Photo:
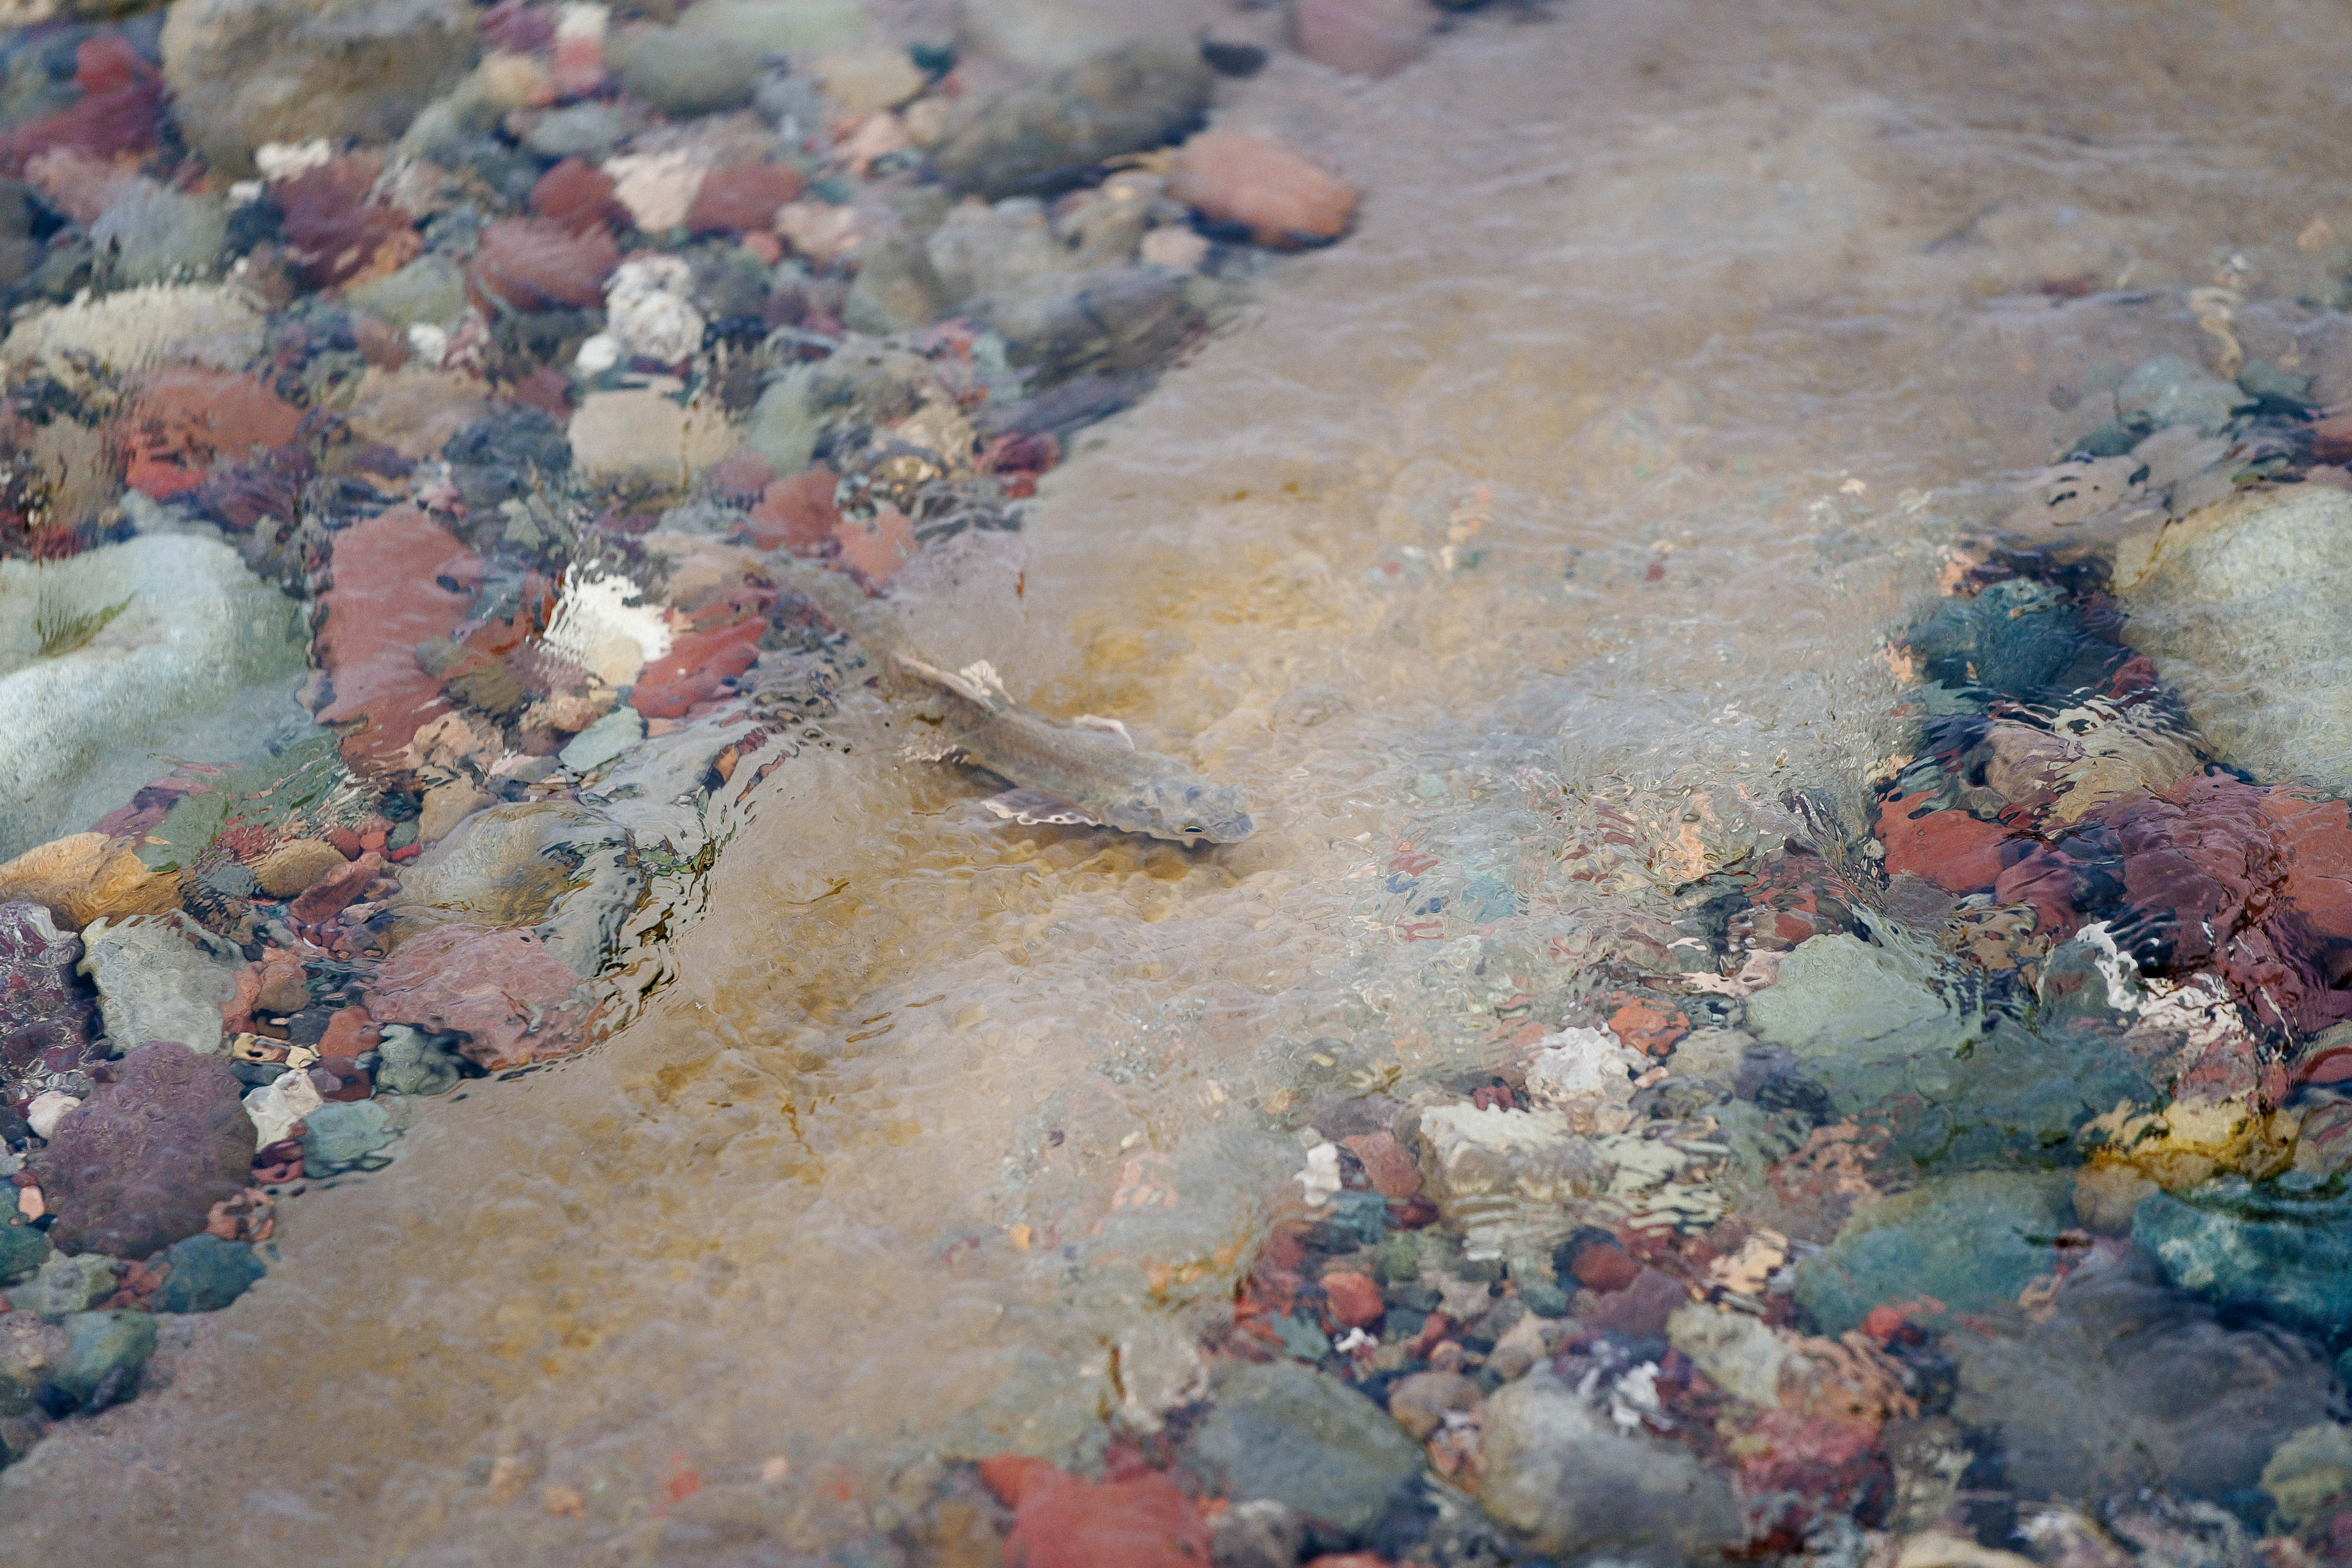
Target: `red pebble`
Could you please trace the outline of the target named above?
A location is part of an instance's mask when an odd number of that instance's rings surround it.
[[[371,1076],[350,1058],[323,1055],[311,1070],[314,1081],[322,1071],[335,1079],[335,1087],[319,1086],[322,1098],[331,1101],[351,1102],[371,1099],[373,1092]]]
[[[1578,1283],[1599,1292],[1609,1293],[1623,1290],[1632,1285],[1640,1273],[1640,1266],[1617,1245],[1595,1241],[1583,1246],[1576,1254],[1569,1270]]]
[[[688,215],[687,225],[695,233],[766,231],[772,226],[777,211],[800,195],[804,184],[800,173],[787,165],[765,163],[712,170],[705,176]]]
[[[839,481],[830,469],[820,466],[789,478],[778,479],[768,485],[747,518],[748,530],[757,547],[767,552],[785,547],[796,553],[810,552],[833,537],[840,520],[834,501]]]
[[[981,1481],[1015,1510],[1013,1524],[1003,1543],[1005,1562],[1027,1568],[1199,1568],[1209,1561],[1210,1534],[1192,1500],[1165,1474],[1152,1473],[1095,1483],[1064,1473],[1045,1461],[1010,1454],[981,1461]]]
[[[693,706],[719,693],[724,681],[741,673],[758,659],[758,641],[768,626],[764,621],[752,620],[710,632],[685,634],[675,637],[670,653],[646,665],[632,692],[631,704],[646,718],[680,718]]]
[[[292,918],[306,924],[316,924],[332,918],[358,898],[366,886],[381,872],[383,862],[379,856],[372,852],[331,873],[294,900],[289,909]]]
[[[0,163],[10,174],[20,171],[26,159],[48,149],[68,148],[103,160],[152,146],[163,112],[164,90],[158,72],[120,34],[109,32],[89,38],[76,47],[74,81],[83,94],[79,101],[59,112],[24,123],[7,133]]]
[[[614,198],[615,181],[576,154],[557,163],[537,181],[527,200],[531,212],[562,226],[567,232],[577,235],[593,228],[616,226],[627,221],[629,214]]]
[[[495,221],[485,228],[467,278],[477,303],[494,315],[499,304],[514,310],[537,311],[559,306],[600,307],[603,301],[603,284],[621,260],[613,237],[599,226],[576,234],[562,224],[544,218],[518,218]]]
[[[317,1048],[322,1058],[355,1058],[377,1047],[381,1031],[362,1006],[347,1006],[337,1011],[331,1018]]]
[[[1351,1272],[1337,1271],[1323,1276],[1321,1282],[1335,1322],[1349,1328],[1367,1328],[1381,1320],[1385,1308],[1379,1284],[1363,1275]]]

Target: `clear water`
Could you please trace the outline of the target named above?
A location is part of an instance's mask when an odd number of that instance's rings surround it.
[[[898,759],[887,708],[861,693],[765,785],[709,878],[704,912],[647,942],[641,973],[668,976],[638,1019],[583,1060],[430,1108],[390,1169],[281,1209],[282,1264],[231,1311],[180,1323],[138,1401],[66,1428],[0,1481],[0,1555],[11,1561],[479,1564],[782,1562],[866,1540],[923,1494],[939,1458],[1066,1446],[1174,1402],[1298,1158],[1291,1107],[1346,1074],[1412,1084],[1495,1051],[1495,1009],[1638,941],[1673,884],[1791,827],[1782,794],[1811,786],[1858,815],[1864,776],[1906,741],[1882,644],[1931,599],[1950,531],[1994,508],[2004,474],[2046,461],[2084,388],[2156,352],[2201,353],[2180,289],[2225,281],[2245,292],[2248,349],[2352,387],[2291,306],[2342,268],[2314,219],[2352,237],[2342,113],[2352,18],[2329,4],[1576,3],[1540,19],[1477,14],[1399,77],[1360,87],[1279,60],[1231,111],[1328,148],[1368,192],[1360,232],[1269,279],[1254,310],[1050,476],[1026,531],[919,562],[898,593],[932,647],[991,659],[1041,707],[1109,714],[1252,794],[1259,836],[1213,854],[988,821],[971,779]],[[2061,312],[2042,285],[2170,290],[2091,314]],[[579,1491],[584,1518],[544,1511],[546,1482]]]

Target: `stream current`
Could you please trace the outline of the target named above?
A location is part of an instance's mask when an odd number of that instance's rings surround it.
[[[2352,79],[2352,14],[2319,2],[2011,5],[1982,0],[1573,0],[1543,17],[1479,13],[1395,78],[1365,86],[1280,59],[1232,112],[1330,151],[1367,195],[1357,233],[1273,272],[1251,310],[1048,478],[1024,530],[917,562],[893,595],[930,647],[994,663],[1017,694],[1054,711],[1105,713],[1251,796],[1257,836],[1208,851],[988,818],[968,775],[899,759],[891,708],[862,689],[759,791],[693,915],[664,926],[638,961],[667,978],[638,1017],[583,1059],[436,1107],[386,1172],[310,1196],[279,1221],[284,1259],[236,1310],[205,1320],[140,1399],[58,1435],[0,1484],[0,1559],[126,1563],[740,1563],[844,1549],[919,1498],[938,1461],[1015,1448],[1056,1454],[1179,1402],[1300,1153],[1293,1105],[1349,1074],[1396,1085],[1476,1068],[1513,996],[1568,984],[1628,914],[1670,910],[1672,888],[1801,826],[1782,798],[1805,788],[1859,825],[1864,778],[1907,742],[1883,647],[1934,598],[1942,543],[2072,436],[2084,393],[2150,353],[2200,352],[2185,289],[2223,283],[2247,297],[2248,353],[2295,352],[2261,307],[2330,290],[2352,223],[2342,84]],[[2065,295],[2150,292],[2076,326]],[[2352,362],[2313,362],[2321,395],[2352,393]],[[584,1520],[535,1505],[549,1480],[585,1498]]]

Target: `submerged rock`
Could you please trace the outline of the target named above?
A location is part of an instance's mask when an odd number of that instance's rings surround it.
[[[317,637],[317,656],[331,676],[332,697],[316,714],[320,723],[356,723],[341,742],[343,756],[354,772],[369,777],[398,773],[408,765],[408,743],[424,719],[446,706],[438,682],[417,663],[416,647],[448,634],[473,602],[464,585],[478,574],[479,560],[415,508],[401,506],[360,522],[336,537],[334,585],[320,596],[325,618]]]
[[[1294,148],[1274,138],[1218,131],[1195,135],[1179,151],[1170,179],[1168,193],[1213,222],[1244,224],[1258,244],[1285,248],[1339,238],[1352,223],[1359,197],[1353,188],[1315,165]]]
[[[1945,1311],[1975,1311],[2010,1301],[2033,1279],[2051,1271],[2057,1259],[2055,1239],[2074,1224],[2070,1181],[2063,1174],[1982,1172],[1938,1179],[1863,1209],[1849,1218],[1825,1253],[1798,1266],[1794,1295],[1830,1336],[1859,1327],[1874,1307],[1935,1301],[1941,1306],[1919,1306],[1913,1314],[1930,1321]]]
[[[1186,1440],[1183,1462],[1221,1495],[1239,1500],[1269,1499],[1279,1501],[1310,1521],[1349,1535],[1370,1530],[1422,1469],[1422,1452],[1381,1407],[1346,1385],[1291,1361],[1235,1364],[1222,1369],[1213,1380],[1212,1409]]]
[[[1812,937],[1782,959],[1777,982],[1748,999],[1748,1023],[1760,1038],[1795,1049],[1801,1058],[1832,1057],[1844,1061],[1925,1049],[1955,1049],[1967,1037],[1967,1027],[1952,1005],[1927,984],[1928,973],[1916,961],[1842,932]]]
[[[383,965],[366,996],[369,1014],[383,1023],[404,1023],[436,1033],[465,1035],[460,1049],[468,1058],[488,1068],[509,1068],[577,1050],[581,1047],[580,1021],[564,1004],[580,977],[525,931],[482,931],[444,927],[404,941]]]
[[[79,969],[96,984],[108,1037],[119,1050],[156,1040],[175,1041],[203,1054],[224,1049],[222,1005],[236,997],[237,974],[246,963],[240,950],[184,915],[175,912],[122,921],[95,921],[82,932],[86,952]]]
[[[173,1245],[164,1255],[171,1270],[152,1301],[157,1312],[190,1313],[217,1310],[231,1304],[268,1271],[250,1244],[226,1240],[209,1234],[190,1237]]]
[[[161,38],[164,75],[174,94],[174,115],[186,137],[217,169],[241,174],[250,170],[253,151],[268,142],[298,142],[314,137],[383,142],[397,136],[423,106],[470,69],[475,47],[474,10],[456,0],[180,0],[171,7]]]
[[[157,1331],[152,1315],[142,1311],[110,1310],[68,1314],[60,1322],[69,1340],[65,1354],[50,1372],[49,1385],[75,1408],[97,1409],[131,1397],[136,1393],[139,1371],[157,1347]]]
[[[2231,1175],[2179,1194],[2158,1192],[2144,1199],[2133,1215],[2132,1239],[2151,1255],[2172,1283],[2224,1305],[2253,1310],[2293,1327],[2332,1335],[2352,1327],[2352,1198],[2316,1192],[2298,1192],[2281,1184],[2256,1184]]]
[[[2159,673],[2178,689],[2198,724],[2226,757],[2268,784],[2308,777],[2339,796],[2352,791],[2352,649],[2342,636],[2342,606],[2352,591],[2352,493],[2315,484],[2249,494],[2201,510],[2118,547],[2114,577],[2116,595],[2130,617],[2124,630],[2132,646],[2155,658]]]
[[[224,1058],[203,1057],[177,1043],[141,1045],[122,1058],[114,1081],[102,1086],[58,1128],[56,1138],[32,1162],[45,1196],[57,1218],[49,1233],[54,1245],[71,1252],[99,1252],[123,1258],[142,1258],[205,1227],[211,1205],[232,1196],[245,1186],[254,1148],[253,1129],[239,1100],[243,1087]]]
[[[1087,172],[1108,158],[1150,149],[1181,136],[1205,111],[1213,78],[1196,46],[1144,42],[1127,45],[1063,70],[1034,86],[959,105],[932,154],[933,164],[952,186],[992,198],[1049,192],[1080,183]]]
[[[100,1032],[92,997],[74,979],[83,949],[78,937],[58,931],[49,911],[39,903],[17,900],[0,904],[0,1099],[16,1100],[13,1085],[37,1065],[54,1072],[75,1072],[101,1053],[93,1048]]]
[[[1656,1439],[1622,1434],[1566,1384],[1549,1372],[1537,1372],[1498,1391],[1486,1404],[1481,1458],[1480,1501],[1496,1518],[1524,1534],[1537,1550],[1565,1556],[1594,1552],[1662,1547],[1691,1554],[1735,1544],[1746,1536],[1738,1502],[1726,1480],[1707,1471],[1686,1450]]]
[[[1968,1331],[1947,1333],[1942,1345],[1959,1365],[1959,1382],[1951,1414],[1967,1426],[1993,1433],[2009,1485],[2024,1497],[2097,1497],[2153,1488],[2221,1500],[2251,1489],[2263,1479],[2266,1457],[2287,1434],[2326,1418],[2336,1390],[2325,1361],[2308,1343],[2271,1328],[2224,1328],[2208,1309],[2168,1289],[2144,1260],[2105,1249],[2061,1284],[2042,1321],[2010,1333]]]
[[[305,661],[299,606],[254,575],[228,545],[184,535],[150,534],[53,563],[0,561],[0,728],[11,740],[0,752],[0,856],[16,856],[54,837],[95,821],[153,780],[157,756],[200,756],[215,764],[260,761],[271,741],[291,739],[308,725],[291,699]]]
[[[303,1164],[306,1173],[323,1174],[365,1163],[399,1134],[386,1110],[372,1100],[351,1102],[324,1104],[306,1114],[303,1144]]]

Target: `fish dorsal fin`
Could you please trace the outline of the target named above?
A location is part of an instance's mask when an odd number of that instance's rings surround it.
[[[1130,752],[1137,749],[1134,739],[1121,721],[1083,713],[1071,721],[1075,726],[1104,734],[1115,740]]]
[[[897,657],[900,666],[914,675],[952,692],[990,712],[998,711],[1000,700],[1010,701],[1000,682],[996,681],[993,668],[983,661],[961,671],[950,672],[900,652]],[[977,677],[974,671],[985,671],[985,679]]]

